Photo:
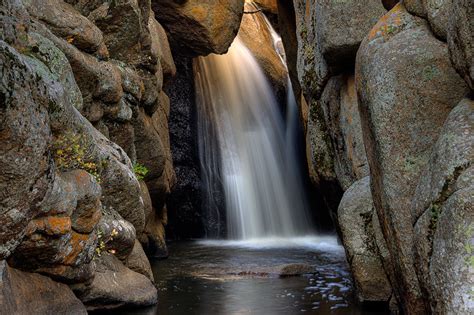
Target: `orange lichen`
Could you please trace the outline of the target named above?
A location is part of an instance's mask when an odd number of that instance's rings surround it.
[[[401,14],[405,13],[405,10],[402,4],[398,3],[395,7],[382,17],[372,29],[369,34],[368,39],[372,40],[380,36],[385,37],[390,34],[394,32],[402,23]]]
[[[68,254],[63,260],[63,264],[68,265],[73,265],[77,259],[79,255],[83,250],[89,238],[89,234],[83,234],[77,233],[73,231],[71,234],[71,239],[69,245],[71,246],[71,250]]]
[[[47,217],[34,220],[31,221],[29,225],[27,230],[27,234],[32,234],[37,232],[53,236],[58,236],[68,234],[71,230],[71,221],[70,217],[64,217],[50,216],[52,217]]]

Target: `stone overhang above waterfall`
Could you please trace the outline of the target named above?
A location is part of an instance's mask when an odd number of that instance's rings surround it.
[[[238,32],[244,8],[244,0],[190,0],[186,1],[168,0],[152,0],[152,8],[155,12],[156,17],[165,28],[168,34],[170,41],[173,50],[182,54],[191,56],[204,55],[211,53],[221,54],[226,52]]]

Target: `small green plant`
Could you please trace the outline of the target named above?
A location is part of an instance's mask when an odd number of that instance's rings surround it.
[[[106,251],[111,254],[115,254],[117,250],[113,249],[110,249],[106,250],[107,244],[108,242],[113,241],[114,237],[118,235],[118,231],[114,228],[111,232],[110,236],[108,237],[105,236],[103,231],[99,229],[98,231],[97,229],[97,234],[98,242],[95,251],[96,254],[99,258],[105,250]]]
[[[430,214],[431,214],[429,227],[428,238],[429,241],[432,242],[434,237],[434,234],[436,230],[439,218],[441,213],[441,209],[439,205],[437,204],[432,204],[430,208]]]
[[[101,182],[99,166],[95,163],[91,155],[87,151],[87,141],[83,135],[71,132],[67,132],[55,138],[52,146],[53,156],[59,170],[64,171],[75,169],[82,169],[93,175],[99,184]]]
[[[149,171],[145,166],[138,163],[135,163],[133,166],[133,170],[138,180],[143,180],[149,172]]]

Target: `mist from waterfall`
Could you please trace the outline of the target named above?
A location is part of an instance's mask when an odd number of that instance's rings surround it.
[[[285,119],[281,115],[277,101],[269,83],[256,60],[238,36],[226,55],[212,55],[196,58],[194,66],[198,113],[199,154],[202,166],[202,179],[207,191],[205,198],[211,203],[218,188],[223,187],[227,221],[227,234],[230,239],[241,239],[245,240],[275,237],[290,237],[306,235],[310,232],[311,226],[306,198],[299,169],[295,143],[297,142],[298,112],[289,82],[287,111]],[[210,207],[219,215],[215,204]],[[279,38],[274,38],[276,44]]]

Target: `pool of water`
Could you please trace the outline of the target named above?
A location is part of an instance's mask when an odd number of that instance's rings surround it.
[[[221,241],[196,241],[172,243],[169,247],[170,255],[169,259],[152,261],[152,265],[159,293],[159,304],[153,308],[125,311],[121,314],[270,314],[389,314],[383,311],[370,311],[361,309],[353,300],[353,286],[343,249],[334,237],[311,237],[295,239],[273,239],[243,242]],[[292,264],[304,265],[307,269],[302,276],[282,277],[278,273],[282,266],[287,266]]]

